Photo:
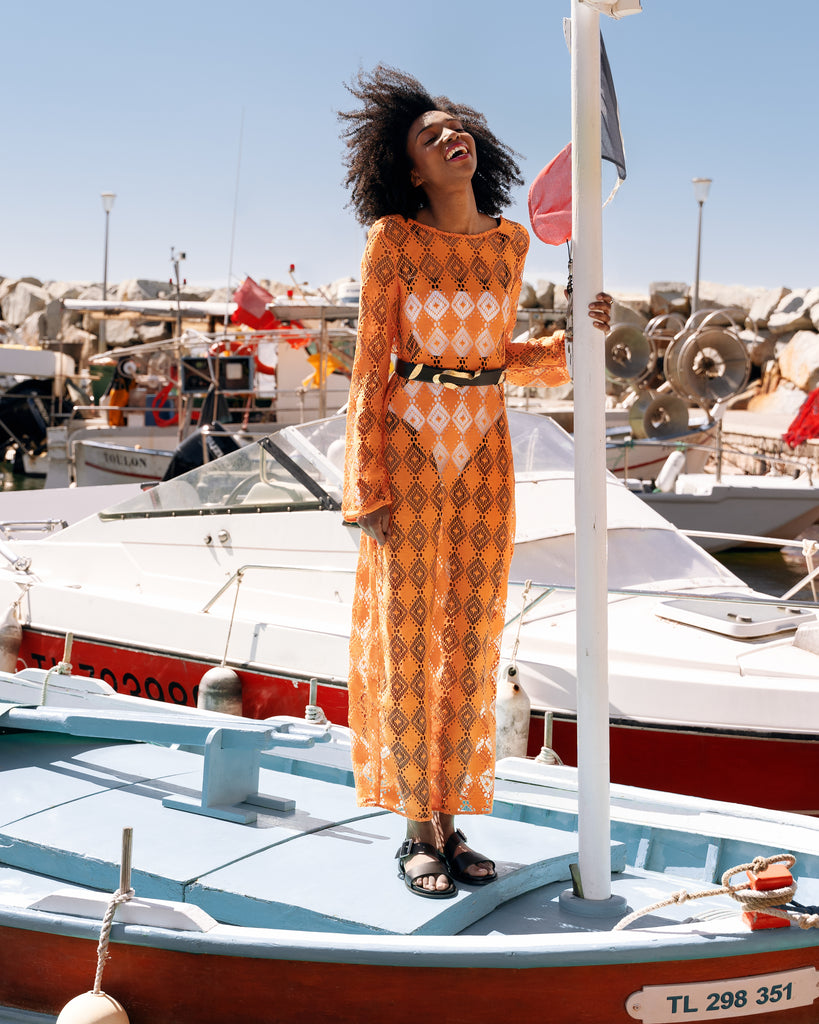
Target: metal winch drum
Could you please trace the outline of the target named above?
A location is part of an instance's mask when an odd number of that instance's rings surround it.
[[[605,345],[605,364],[607,374],[612,378],[633,383],[644,379],[650,375],[656,365],[656,349],[653,340],[636,326],[627,324],[615,324],[606,336]]]
[[[712,404],[728,399],[740,393],[746,385],[750,376],[751,362],[746,346],[733,330],[718,327],[710,327],[687,336],[677,336],[669,347],[665,356],[665,376],[677,394],[694,401]]]
[[[687,433],[689,429],[688,408],[684,400],[675,395],[664,393],[658,394],[646,391],[629,407],[629,424],[633,437],[659,440],[678,437]]]

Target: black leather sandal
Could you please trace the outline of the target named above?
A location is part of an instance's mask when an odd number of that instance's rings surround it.
[[[455,850],[460,843],[466,844],[467,840],[465,835],[460,829],[456,829],[445,843],[443,854],[451,877],[457,881],[469,885],[483,885],[494,881],[498,878],[495,868],[495,863],[488,858],[469,849],[455,855]],[[492,870],[484,875],[475,875],[468,873],[467,869],[472,865],[491,863]]]
[[[395,854],[399,861],[399,877],[403,878],[406,886],[413,894],[424,898],[443,899],[454,897],[457,893],[457,888],[452,881],[444,856],[434,847],[427,843],[406,838]],[[445,875],[449,881],[449,887],[443,890],[434,889],[428,890],[413,883],[424,876]],[[427,865],[423,866],[418,865],[405,869],[405,861],[418,854],[424,854],[437,860],[441,866],[439,871]]]

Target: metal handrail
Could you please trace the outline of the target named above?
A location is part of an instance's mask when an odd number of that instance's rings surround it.
[[[766,598],[752,597],[739,593],[703,594],[697,591],[608,587],[607,594],[620,597],[647,597],[668,599],[690,598],[707,602],[723,602],[727,600],[742,604],[766,606],[773,605],[784,608],[803,608],[814,611],[818,609],[814,602],[803,602],[771,596]],[[355,567],[299,565],[280,563],[246,563],[234,572],[201,609],[202,613],[208,613],[215,603],[249,570],[284,570],[309,573],[337,573],[348,576],[355,575]],[[545,591],[527,605],[527,615],[538,604],[554,592],[572,594],[576,588],[567,584],[555,584],[531,581],[531,588]],[[509,587],[524,587],[524,582],[510,582]],[[515,622],[517,614],[505,623],[504,628]],[[819,567],[814,573],[819,575]]]
[[[348,568],[333,566],[320,566],[294,565],[283,563],[247,563],[238,568],[206,603],[201,609],[202,613],[208,613],[213,606],[230,588],[236,581],[240,583],[246,571],[250,569],[303,572],[311,573],[316,572],[326,573],[335,572],[353,576],[356,571],[355,567]]]

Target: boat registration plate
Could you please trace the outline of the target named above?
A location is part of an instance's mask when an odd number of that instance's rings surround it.
[[[774,1013],[793,1007],[810,1005],[819,995],[819,977],[815,968],[803,968],[790,971],[713,981],[676,985],[648,986],[630,995],[626,1001],[626,1010],[631,1017],[646,1024],[672,1024],[679,1021],[688,1022],[739,1018],[746,1016]]]

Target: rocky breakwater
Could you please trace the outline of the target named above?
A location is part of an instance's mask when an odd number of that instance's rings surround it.
[[[699,310],[731,309],[740,328],[740,337],[747,346],[752,366],[750,385],[733,407],[794,417],[810,392],[819,385],[819,289],[755,288],[701,282],[699,293]],[[0,278],[0,342],[63,348],[82,366],[99,348],[100,316],[64,309],[63,299],[101,300],[101,283],[43,281],[34,277]],[[674,313],[685,319],[691,314],[691,287],[685,282],[654,282],[646,295],[616,293],[612,321],[644,328],[653,317]],[[106,319],[106,343],[110,349],[171,337],[174,321],[150,321],[134,316]],[[552,320],[567,310],[563,284],[541,280],[523,283],[520,304],[524,311],[549,311]],[[176,293],[167,281],[135,279],[108,286],[108,297],[121,302],[176,298]],[[179,297],[184,301],[224,302],[231,297],[227,289],[186,287]],[[330,302],[354,280],[348,276],[317,289],[301,288],[305,296],[323,295]],[[293,285],[261,278],[258,282],[275,296],[291,293]]]
[[[6,278],[0,277],[0,344],[14,343],[35,347],[61,348],[74,358],[78,366],[86,365],[89,357],[98,351],[101,318],[98,314],[66,310],[62,302],[67,299],[97,301],[102,299],[102,285],[98,283],[43,281],[35,277]],[[105,336],[107,347],[111,349],[172,338],[173,320],[147,320],[143,317],[128,314],[106,319]],[[177,300],[176,291],[169,283],[145,279],[136,279],[108,285],[106,298],[122,302],[160,299]],[[228,302],[233,294],[226,288],[185,286],[179,297],[183,303],[199,301]],[[304,287],[299,292],[306,296],[324,295],[332,303],[342,285],[348,285],[352,278],[344,278],[317,290]],[[259,283],[276,297],[293,291],[293,285],[259,278]]]

